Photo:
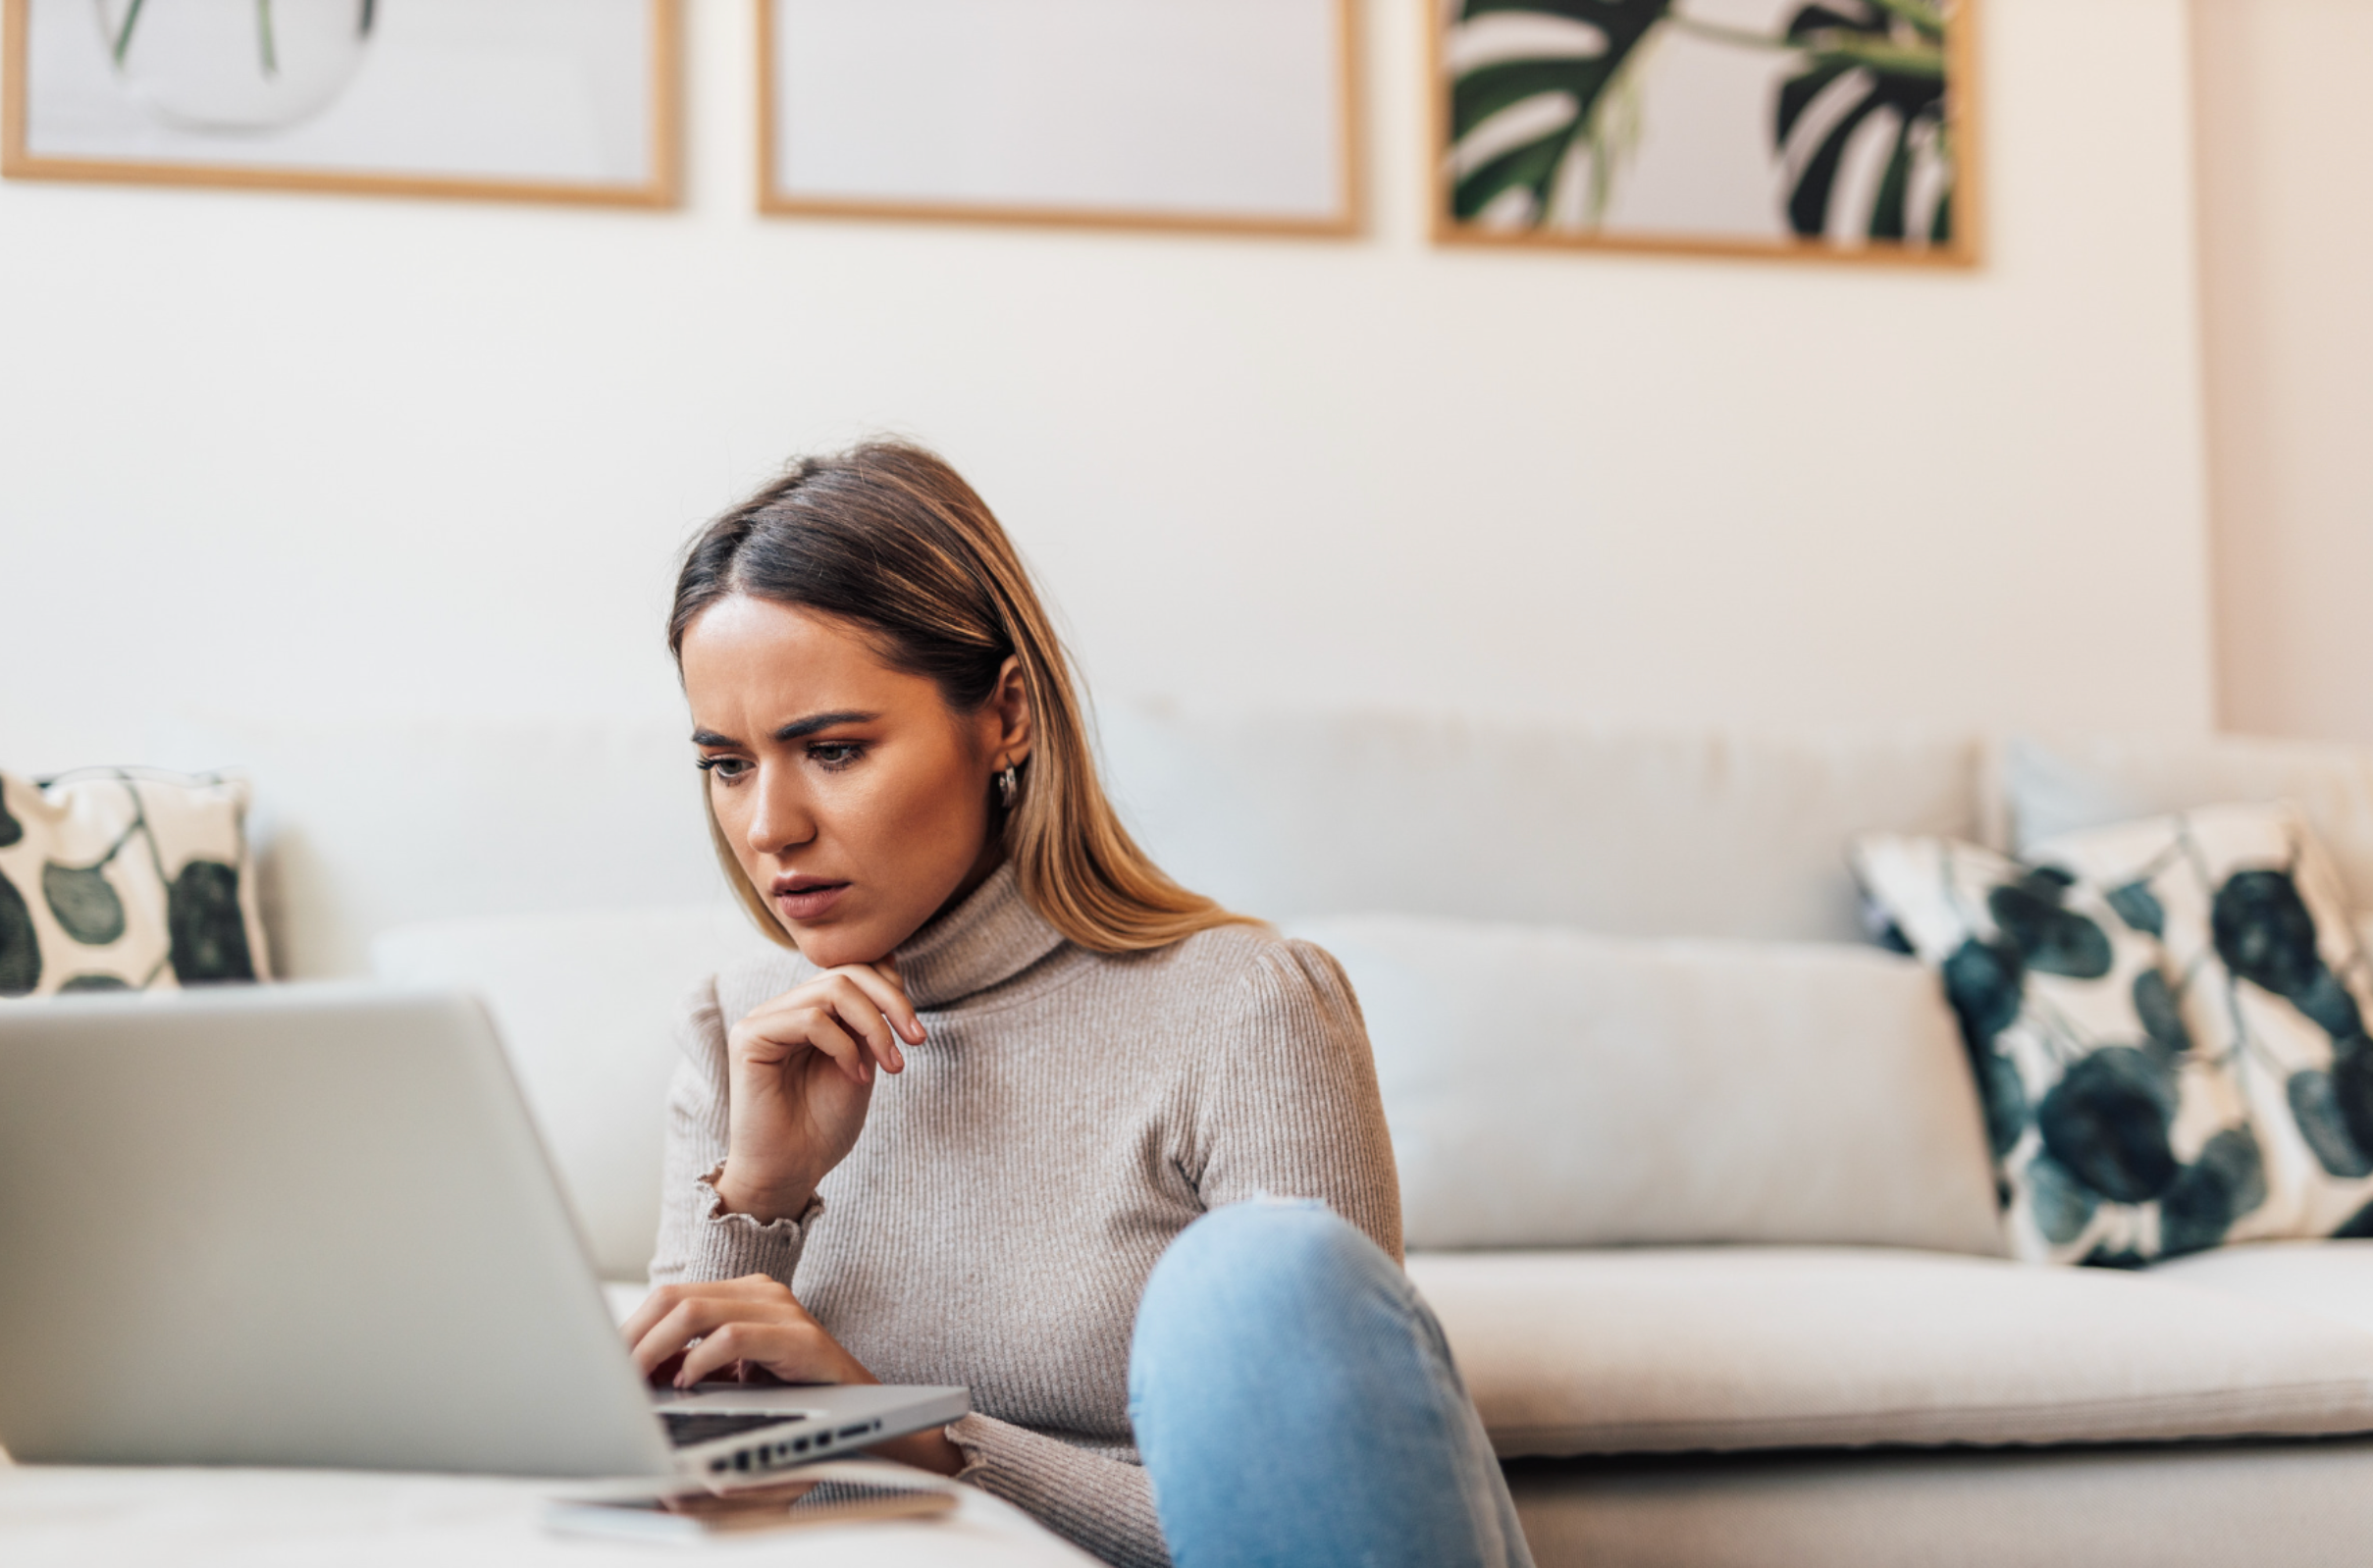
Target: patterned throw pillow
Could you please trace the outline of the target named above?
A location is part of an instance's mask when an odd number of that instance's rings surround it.
[[[268,971],[244,833],[248,789],[240,780],[107,770],[79,773],[39,784],[0,772],[0,998],[259,979]]]
[[[2105,896],[2132,923],[2161,936],[2185,1019],[2203,1052],[2223,1062],[2246,1094],[2268,1155],[2270,1180],[2287,1236],[2373,1235],[2373,975],[2336,869],[2294,806],[2279,804],[2223,806],[2059,836],[2030,852],[2108,890]]]
[[[2169,979],[2161,942],[2091,886],[2057,867],[2021,863],[1981,848],[1943,839],[1875,835],[1857,840],[1850,855],[1865,890],[1905,947],[1940,972],[1980,1088],[2011,1251],[2025,1260],[2125,1266],[2271,1232],[2265,1157],[2240,1088],[2218,1059],[2196,1049]]]

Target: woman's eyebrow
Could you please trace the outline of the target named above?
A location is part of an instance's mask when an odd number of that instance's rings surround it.
[[[773,732],[772,739],[778,743],[789,743],[837,725],[870,722],[879,716],[875,713],[851,710],[841,710],[812,715],[787,723]],[[742,743],[713,731],[699,729],[690,738],[694,746],[712,749],[738,748]]]
[[[790,743],[828,728],[846,724],[868,723],[878,717],[876,713],[843,710],[811,715],[786,724],[773,731],[772,739],[778,743]]]

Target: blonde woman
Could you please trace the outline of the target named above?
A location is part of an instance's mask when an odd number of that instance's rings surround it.
[[[965,1384],[976,1413],[880,1450],[1002,1494],[1112,1563],[1527,1563],[1505,1487],[1434,1324],[1400,1274],[1397,1182],[1368,1046],[1351,990],[1332,959],[1178,886],[1132,842],[1101,789],[1068,660],[1015,550],[984,503],[944,461],[911,446],[878,444],[800,465],[701,534],[681,568],[670,624],[720,862],[781,957],[719,975],[695,998],[672,1092],[665,1210],[650,1299],[626,1328],[645,1372],[685,1382],[763,1371],[788,1381]]]

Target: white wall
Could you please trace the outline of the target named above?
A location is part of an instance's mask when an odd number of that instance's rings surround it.
[[[2211,708],[2185,5],[2179,0],[1987,0],[1989,262],[1975,274],[1437,249],[1422,239],[1419,0],[1373,0],[1368,16],[1375,230],[1359,242],[1288,242],[756,219],[751,208],[750,11],[740,0],[692,0],[690,207],[667,215],[7,183],[0,199],[0,765],[30,770],[134,756],[174,716],[204,709],[358,723],[396,713],[665,716],[674,698],[659,636],[671,552],[690,529],[800,449],[888,428],[940,444],[998,505],[1059,601],[1103,695],[1209,703],[1399,705],[1658,722],[2028,722],[2200,729]]]
[[[2373,742],[2373,297],[2365,284],[2373,245],[2373,99],[2363,76],[2373,57],[2373,7],[2360,0],[2195,0],[2203,274],[2215,538],[2220,720],[2231,729]]]

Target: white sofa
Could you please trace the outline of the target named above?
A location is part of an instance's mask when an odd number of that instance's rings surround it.
[[[2356,1564],[2373,1535],[2373,1242],[2274,1244],[2213,1252],[2137,1274],[2018,1266],[2002,1258],[1978,1116],[1951,1019],[1925,971],[1863,944],[1841,846],[1864,829],[1951,833],[1998,844],[2152,810],[2283,794],[2305,806],[2365,910],[2373,910],[2373,757],[2332,747],[2075,738],[2035,746],[1950,735],[1697,736],[1479,726],[1387,715],[1232,717],[1116,714],[1105,725],[1108,764],[1132,820],[1183,879],[1327,943],[1351,970],[1375,1040],[1406,1198],[1411,1273],[1441,1314],[1545,1565],[2178,1564]],[[248,762],[279,830],[268,892],[283,948],[299,971],[349,968],[366,947],[387,977],[480,986],[492,1001],[604,1270],[638,1277],[655,1222],[659,1102],[673,999],[701,972],[756,941],[715,891],[676,739],[661,732],[518,733],[480,754],[606,762],[581,788],[491,805],[464,730],[374,737],[378,755],[252,730],[200,760]],[[275,790],[277,749],[301,786]]]

